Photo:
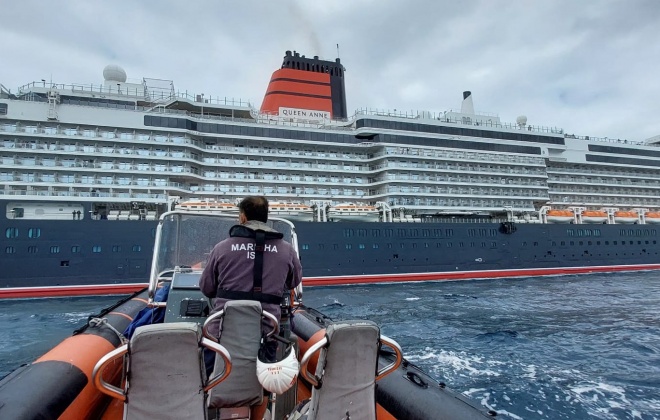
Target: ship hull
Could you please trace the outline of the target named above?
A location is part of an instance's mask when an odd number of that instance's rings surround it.
[[[499,223],[377,223],[370,222],[334,223],[297,222],[296,226],[306,285],[323,285],[407,281],[449,280],[653,269],[660,268],[660,247],[657,241],[657,225],[634,225],[516,224],[514,229],[506,229]],[[19,234],[14,238],[5,238],[5,251],[11,246],[13,252],[0,260],[0,297],[22,297],[52,295],[67,288],[74,294],[93,294],[120,290],[123,294],[125,285],[141,286],[147,281],[157,222],[144,220],[111,221],[107,220],[19,220],[3,219],[0,233],[14,227]],[[30,229],[39,229],[39,237],[28,237]],[[15,288],[22,288],[19,294],[9,292]],[[47,288],[35,295],[36,288]]]

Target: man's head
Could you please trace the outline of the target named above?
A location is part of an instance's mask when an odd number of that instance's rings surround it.
[[[239,219],[241,223],[252,220],[260,221],[265,223],[268,219],[268,200],[263,196],[250,196],[243,199],[239,204]]]

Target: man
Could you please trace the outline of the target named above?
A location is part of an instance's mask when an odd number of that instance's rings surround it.
[[[239,205],[239,224],[230,228],[230,237],[217,244],[212,251],[200,279],[199,286],[204,295],[210,298],[215,298],[212,313],[220,311],[228,300],[237,299],[260,300],[263,309],[280,319],[280,302],[285,291],[293,289],[300,284],[302,277],[301,265],[296,252],[292,245],[282,239],[283,235],[266,224],[268,217],[268,200],[262,196],[244,198]],[[209,332],[215,336],[219,335],[219,324],[209,326]],[[274,357],[277,343],[272,341],[268,352]],[[269,322],[264,322],[264,332],[268,332],[272,328]],[[252,418],[262,419],[257,415]],[[266,405],[264,400],[263,411]]]

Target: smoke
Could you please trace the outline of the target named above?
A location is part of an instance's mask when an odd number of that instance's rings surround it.
[[[313,25],[308,18],[305,13],[300,7],[296,1],[292,1],[288,3],[288,7],[295,22],[305,34],[307,36],[313,50],[311,55],[316,55],[323,57],[321,45],[319,38],[314,29]]]

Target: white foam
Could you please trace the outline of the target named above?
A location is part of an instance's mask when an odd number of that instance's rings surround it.
[[[407,301],[413,301],[420,300],[420,298],[418,297],[410,297],[412,298],[408,298],[404,299]]]

